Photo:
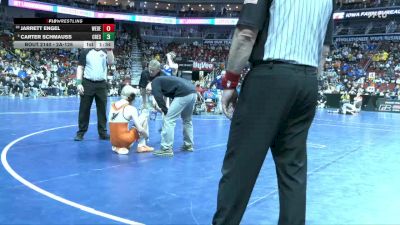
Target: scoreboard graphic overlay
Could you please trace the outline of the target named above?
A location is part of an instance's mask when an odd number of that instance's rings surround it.
[[[66,48],[99,48],[114,49],[115,29],[114,19],[74,18],[63,19],[59,18],[53,19],[31,18],[14,18],[14,48]]]

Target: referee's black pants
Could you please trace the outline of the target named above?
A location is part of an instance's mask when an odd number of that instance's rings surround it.
[[[93,100],[95,98],[96,105],[98,124],[97,129],[98,127],[98,132],[99,136],[107,135],[107,129],[106,125],[107,121],[106,115],[107,99],[108,90],[106,81],[91,81],[87,79],[83,79],[82,84],[84,88],[84,93],[81,97],[79,111],[79,129],[77,133],[79,135],[84,135],[88,129],[91,108]]]
[[[262,64],[253,68],[245,78],[231,124],[226,154],[223,163],[222,172],[223,176],[220,180],[217,203],[217,210],[213,219],[213,224],[224,225],[239,224],[245,211],[256,180],[269,148],[270,147],[276,167],[278,183],[280,207],[279,225],[298,225],[305,224],[307,168],[306,142],[309,129],[315,114],[318,93],[317,80],[317,72],[315,68],[306,66],[286,64]]]

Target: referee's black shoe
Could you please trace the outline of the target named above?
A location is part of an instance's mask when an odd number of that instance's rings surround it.
[[[109,140],[110,139],[110,135],[108,134],[101,134],[100,136],[99,134],[99,139],[104,140]]]
[[[74,139],[74,141],[82,141],[83,139],[83,135],[81,134],[77,134]]]

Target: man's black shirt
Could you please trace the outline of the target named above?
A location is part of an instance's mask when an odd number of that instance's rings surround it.
[[[146,88],[147,85],[150,81],[150,74],[148,70],[143,70],[141,74],[140,80],[139,83],[139,87],[142,88]]]
[[[164,101],[163,96],[171,98],[179,97],[183,97],[196,92],[195,87],[190,81],[183,78],[172,76],[159,76],[152,81],[152,93],[158,105],[165,114],[167,114],[168,110]]]

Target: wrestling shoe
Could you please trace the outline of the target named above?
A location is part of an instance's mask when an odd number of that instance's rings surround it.
[[[123,155],[125,155],[129,153],[129,150],[126,148],[120,148],[112,146],[112,150],[118,154]]]
[[[104,140],[109,140],[110,139],[110,135],[106,134],[101,134],[100,136],[99,134],[99,139]]]
[[[82,141],[83,139],[83,135],[81,134],[77,134],[74,139],[74,141]]]
[[[149,152],[153,151],[155,149],[152,147],[150,147],[146,145],[142,146],[141,146],[137,148],[137,151],[138,153]]]
[[[165,156],[172,157],[174,154],[172,150],[170,149],[166,149],[168,150],[158,150],[153,152],[153,155],[158,156]]]
[[[193,146],[187,145],[183,145],[181,148],[182,151],[191,152],[193,152]]]

